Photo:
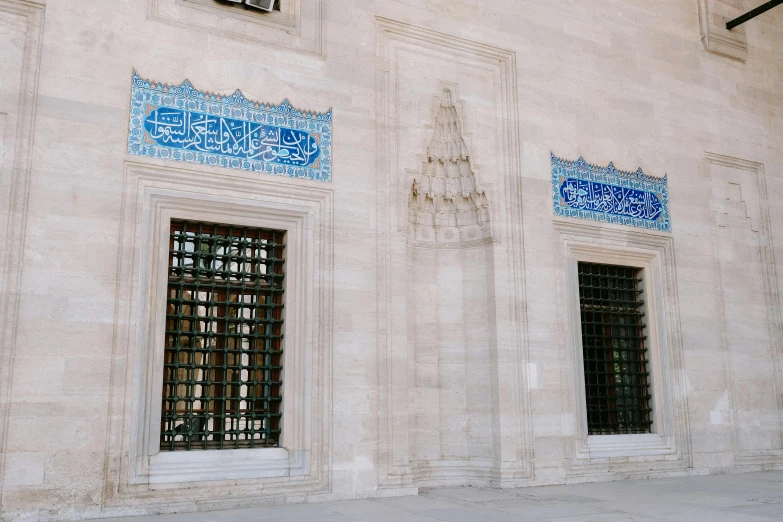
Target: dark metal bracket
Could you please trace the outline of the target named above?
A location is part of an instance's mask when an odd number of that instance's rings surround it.
[[[726,28],[729,30],[746,22],[783,3],[783,0],[772,0],[756,8],[741,16],[726,23]]]

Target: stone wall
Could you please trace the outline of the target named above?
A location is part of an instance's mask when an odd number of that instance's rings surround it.
[[[720,23],[757,5],[747,0],[617,0],[598,2],[429,0],[281,0],[281,11],[267,15],[202,0],[0,0],[0,232],[3,241],[0,289],[0,507],[6,520],[55,520],[409,494],[424,486],[467,485],[502,487],[783,468],[783,331],[780,306],[783,262],[783,8],[776,8],[729,33]],[[166,198],[188,200],[188,208],[244,219],[281,211],[300,234],[302,259],[292,351],[302,357],[292,370],[297,436],[285,474],[257,471],[220,481],[155,481],[137,471],[149,463],[137,444],[146,360],[145,296],[150,223],[173,208]],[[323,113],[332,108],[331,182],[298,179],[127,154],[132,71],[145,78],[178,86],[187,78],[196,88],[226,96],[239,88],[247,99]],[[634,263],[647,273],[656,438],[590,442],[584,434],[578,327],[573,310],[575,262],[587,259]],[[671,233],[553,215],[552,207],[552,155],[667,178]],[[424,180],[432,162],[452,161],[462,174],[459,186]],[[441,223],[427,213],[434,200],[454,210]],[[456,155],[431,148],[433,137],[461,145]]]

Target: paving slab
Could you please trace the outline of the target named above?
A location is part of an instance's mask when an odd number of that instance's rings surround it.
[[[281,505],[211,512],[186,513],[136,517],[94,519],[94,522],[223,522],[282,520],[289,522],[531,522],[566,522],[589,521],[631,522],[756,522],[783,521],[783,471],[756,473],[685,477],[649,480],[638,480],[499,490],[488,488],[447,488],[422,490],[420,496],[371,499],[291,505]]]

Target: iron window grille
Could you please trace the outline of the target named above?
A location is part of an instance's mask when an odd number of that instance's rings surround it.
[[[648,366],[641,282],[642,269],[615,265],[578,262],[579,292],[588,435],[651,433],[651,401]]]
[[[173,220],[170,227],[160,450],[229,449],[278,446],[281,434],[284,249],[285,231]]]

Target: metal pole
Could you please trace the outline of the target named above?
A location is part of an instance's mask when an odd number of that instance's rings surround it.
[[[768,2],[731,21],[727,22],[726,27],[729,31],[730,30],[739,25],[783,3],[783,0],[772,0]]]

